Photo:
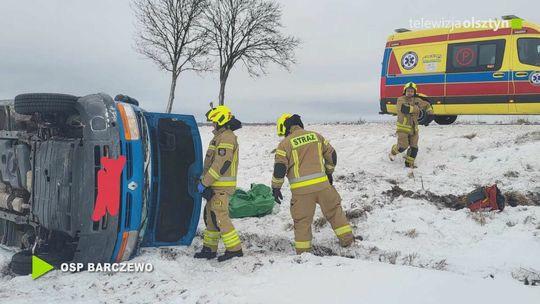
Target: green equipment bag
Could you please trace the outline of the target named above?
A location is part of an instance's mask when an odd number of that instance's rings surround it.
[[[251,184],[251,189],[247,192],[241,189],[236,189],[235,193],[230,197],[229,204],[229,216],[232,218],[255,217],[261,217],[270,214],[272,211],[275,203],[271,188],[262,184]]]

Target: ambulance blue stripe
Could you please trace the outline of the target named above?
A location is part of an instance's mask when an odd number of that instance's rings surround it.
[[[381,77],[387,76],[386,75],[386,73],[388,69],[388,64],[390,56],[392,49],[393,48],[386,48],[384,53],[382,67],[381,73]]]
[[[475,82],[508,81],[510,78],[510,72],[503,72],[505,76],[498,78],[494,78],[493,75],[495,73],[502,73],[500,72],[478,72],[476,73],[451,73],[447,74],[447,78],[446,81],[451,83],[456,82]]]
[[[444,83],[444,74],[431,74],[427,75],[403,76],[398,76],[394,77],[388,76],[386,80],[386,85],[403,85],[409,82],[413,82],[417,84],[434,83]]]
[[[503,77],[498,78],[494,78],[492,74],[496,72],[476,72],[474,73],[450,73],[446,74],[446,83],[484,82],[492,82],[509,81],[511,78],[511,72],[501,72],[504,73]],[[444,83],[445,74],[432,74],[428,75],[419,75],[387,77],[386,82],[387,85],[403,85],[409,82],[413,82],[417,84],[423,84]]]

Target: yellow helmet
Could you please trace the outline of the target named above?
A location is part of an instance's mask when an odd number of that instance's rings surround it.
[[[233,117],[231,110],[226,106],[221,105],[214,108],[213,108],[206,113],[207,120],[215,123],[219,126],[222,126],[229,122]]]
[[[415,94],[417,91],[417,87],[415,83],[411,82],[407,83],[403,88],[403,94],[405,94],[406,89],[411,88],[413,88],[415,90]]]
[[[285,122],[286,120],[292,116],[292,114],[288,113],[284,113],[286,114],[282,114],[280,118],[278,119],[277,124],[277,132],[278,136],[285,136],[286,131]]]

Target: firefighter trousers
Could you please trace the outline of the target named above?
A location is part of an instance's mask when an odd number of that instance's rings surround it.
[[[351,245],[354,240],[352,229],[341,206],[341,197],[332,185],[322,190],[307,194],[293,194],[292,196],[290,209],[294,224],[295,242],[296,253],[299,254],[310,251],[312,247],[312,224],[317,203],[320,205],[323,215],[330,224],[339,240],[339,244],[343,247],[347,247]]]
[[[392,147],[391,152],[394,156],[407,150],[407,154],[405,157],[405,165],[408,167],[414,167],[414,163],[418,152],[418,146],[419,136],[417,132],[410,134],[402,132],[397,132],[397,144]]]
[[[203,242],[204,246],[209,248],[215,253],[217,250],[220,239],[222,239],[227,251],[237,251],[241,250],[241,244],[240,239],[235,229],[229,216],[229,212],[228,208],[229,202],[229,193],[221,191],[216,191],[213,197],[206,204],[204,210],[204,219],[206,226]]]

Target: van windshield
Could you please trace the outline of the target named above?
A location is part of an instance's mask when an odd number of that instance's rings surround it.
[[[518,47],[519,61],[524,64],[532,65],[536,66],[540,66],[540,38],[519,38],[518,41]]]

